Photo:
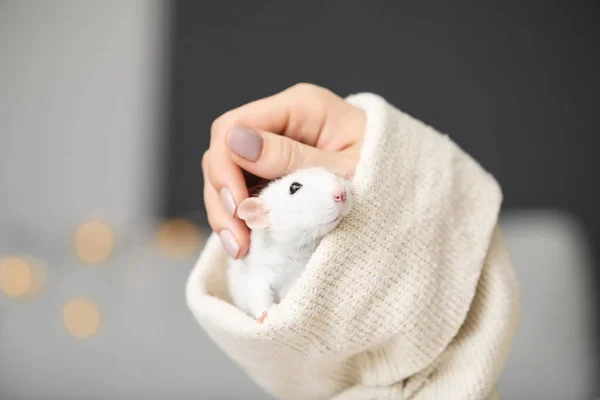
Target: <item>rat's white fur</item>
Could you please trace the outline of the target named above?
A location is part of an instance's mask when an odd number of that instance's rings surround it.
[[[350,182],[337,176],[323,168],[306,168],[294,172],[269,184],[258,196],[266,213],[268,224],[265,229],[254,229],[251,234],[251,245],[248,255],[240,260],[230,260],[228,268],[228,287],[233,303],[244,312],[258,319],[266,313],[271,306],[281,300],[300,276],[314,251],[323,237],[337,227],[342,218],[350,211],[352,199]],[[346,202],[335,202],[334,192],[344,189],[346,193]],[[290,186],[294,181],[303,185],[295,194],[290,194]]]

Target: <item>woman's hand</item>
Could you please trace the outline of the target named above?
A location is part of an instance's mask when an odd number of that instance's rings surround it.
[[[309,84],[298,84],[275,95],[252,102],[227,112],[212,123],[210,146],[203,156],[202,163],[204,178],[204,197],[209,223],[213,231],[217,232],[224,247],[233,258],[244,257],[247,253],[250,240],[249,231],[244,222],[236,217],[236,206],[249,195],[247,183],[242,170],[262,179],[270,180],[278,178],[300,168],[322,166],[347,177],[352,175],[359,159],[365,129],[366,117],[364,112],[325,88]]]

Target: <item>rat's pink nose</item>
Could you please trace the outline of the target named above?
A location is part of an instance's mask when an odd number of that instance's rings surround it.
[[[336,202],[345,202],[346,200],[346,191],[342,189],[341,189],[334,192],[334,198]]]

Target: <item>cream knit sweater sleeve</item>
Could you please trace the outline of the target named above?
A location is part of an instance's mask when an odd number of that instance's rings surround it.
[[[345,99],[366,111],[367,124],[363,148],[353,180],[356,200],[353,209],[340,226],[325,238],[309,262],[303,275],[284,300],[272,309],[264,325],[260,325],[230,304],[225,282],[226,255],[216,235],[210,237],[188,280],[186,291],[188,305],[200,325],[214,341],[263,388],[277,398],[305,400],[316,399],[416,399],[468,400],[498,398],[496,383],[512,343],[519,319],[519,294],[510,258],[497,225],[502,196],[497,181],[446,136],[395,108],[379,96],[363,92]]]

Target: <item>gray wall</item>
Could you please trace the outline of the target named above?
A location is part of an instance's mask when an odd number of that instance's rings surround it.
[[[1,0],[0,5],[0,221],[4,229],[18,225],[23,236],[31,236],[35,232],[47,236],[69,231],[82,220],[95,216],[106,219],[120,231],[154,213],[156,184],[158,180],[156,141],[148,138],[155,138],[161,123],[159,98],[163,71],[163,44],[165,24],[165,8],[162,2],[151,0],[71,1]]]

